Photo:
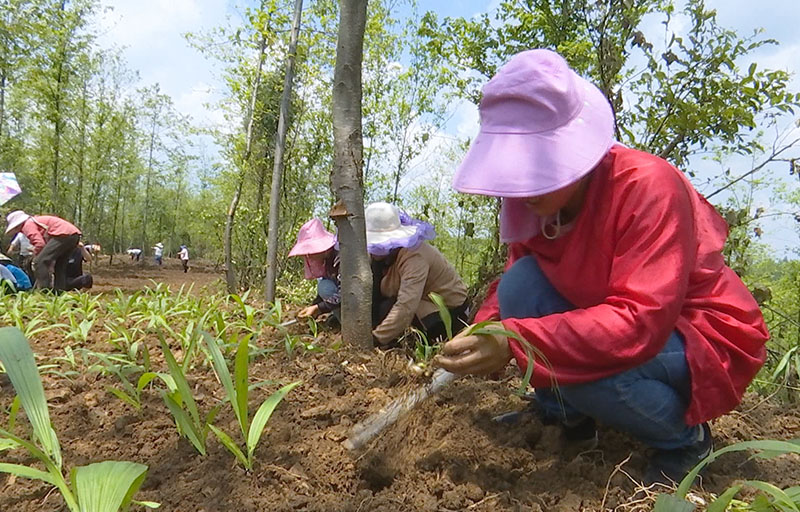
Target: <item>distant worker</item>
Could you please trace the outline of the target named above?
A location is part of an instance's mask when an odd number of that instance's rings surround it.
[[[181,261],[184,273],[187,273],[189,268],[189,253],[188,249],[186,245],[181,245],[179,250],[178,257]]]
[[[126,252],[130,257],[131,262],[132,261],[140,261],[142,252],[142,250],[138,248],[131,248],[126,251]]]
[[[155,263],[159,266],[162,266],[163,252],[163,244],[160,242],[155,244],[153,248],[154,254],[154,259]]]
[[[68,258],[77,246],[80,240],[81,233],[79,229],[67,221],[59,217],[46,215],[32,216],[20,210],[8,213],[6,234],[16,235],[19,231],[24,233],[34,247],[33,271],[35,275],[35,281],[34,286],[38,289],[45,289],[64,290],[66,286],[66,275],[65,270]]]
[[[312,218],[301,227],[298,233],[296,243],[289,253],[289,256],[304,256],[304,275],[306,279],[317,279],[317,295],[312,304],[302,310],[297,314],[297,318],[317,317],[322,314],[332,313],[336,320],[340,320],[340,288],[339,265],[339,253],[336,247],[336,236],[325,229],[320,219]]]

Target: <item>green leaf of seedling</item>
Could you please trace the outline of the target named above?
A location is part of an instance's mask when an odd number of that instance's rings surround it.
[[[155,379],[159,377],[159,375],[153,372],[146,372],[141,375],[138,380],[137,384],[136,389],[140,392],[149,384]]]
[[[138,491],[146,476],[148,468],[144,465],[125,461],[105,461],[75,468],[71,472],[71,481],[81,512],[114,512],[127,509],[132,500],[134,494]]]
[[[175,383],[182,402],[190,414],[194,424],[200,424],[199,413],[190,388],[183,372],[171,352],[163,337],[163,335],[159,334],[161,346],[170,373]]]
[[[453,338],[452,327],[452,320],[450,312],[443,298],[438,293],[431,292],[429,295],[430,299],[435,303],[439,311],[439,315],[444,323],[448,341]]]
[[[132,504],[140,506],[151,509],[156,509],[160,508],[161,504],[157,502],[143,501],[132,500]]]
[[[232,379],[225,359],[219,347],[218,342],[207,333],[203,331],[202,335],[211,356],[212,366],[226,393],[226,397],[230,402],[238,421],[242,425],[242,421],[239,416],[240,412],[238,408],[237,392]]]
[[[772,496],[777,504],[782,505],[782,510],[797,512],[800,512],[797,505],[789,495],[776,486],[767,482],[759,481],[745,481],[744,485],[750,486]]]
[[[707,512],[725,512],[733,499],[743,487],[742,485],[735,485],[724,492],[708,506]]]
[[[0,451],[4,451],[6,450],[19,448],[21,445],[10,439],[8,439],[0,438]]]
[[[129,395],[123,391],[117,388],[110,386],[106,386],[106,391],[112,394],[124,402],[130,405],[137,410],[141,410],[141,404],[133,397]]]
[[[6,463],[0,463],[0,473],[7,473],[24,478],[43,481],[55,487],[56,483],[51,474],[34,468],[22,465]]]
[[[694,505],[674,495],[663,494],[659,494],[656,500],[653,511],[656,512],[692,512],[696,509]]]
[[[3,364],[29,421],[33,428],[34,435],[44,449],[53,459],[56,465],[60,468],[62,463],[60,444],[51,424],[48,407],[41,380],[30,345],[20,330],[14,327],[0,328],[0,360]]]
[[[162,396],[165,403],[172,414],[180,431],[192,444],[195,448],[202,456],[206,456],[205,438],[204,433],[198,432],[197,425],[171,395],[162,390]]]
[[[240,340],[236,353],[234,367],[234,381],[236,402],[231,404],[234,406],[237,418],[239,421],[243,439],[247,437],[248,427],[248,376],[249,354],[249,342],[251,338],[250,333]]]
[[[261,436],[275,408],[290,391],[302,383],[298,381],[282,387],[263,402],[254,416],[247,438],[248,457],[251,458],[257,446]]]
[[[8,430],[12,432],[15,428],[16,420],[20,407],[21,402],[18,395],[14,397],[14,398],[10,407],[9,413],[8,426]]]
[[[242,464],[248,470],[252,469],[251,461],[249,461],[237,444],[225,432],[212,425],[208,425],[212,432],[217,436],[220,441]]]

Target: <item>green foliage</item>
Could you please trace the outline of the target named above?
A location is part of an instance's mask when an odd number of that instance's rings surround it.
[[[0,471],[20,477],[39,480],[57,487],[71,512],[114,512],[126,510],[145,478],[148,466],[129,462],[109,461],[72,468],[69,485],[63,476],[60,444],[50,421],[48,407],[33,354],[21,331],[12,327],[0,328],[0,359],[6,368],[19,400],[32,426],[34,440],[29,442],[13,433],[17,410],[12,403],[8,430],[0,429],[0,451],[8,449],[23,449],[45,466],[46,471],[18,464],[0,463]],[[151,508],[157,508],[158,503],[142,503]]]
[[[202,334],[210,354],[214,370],[226,393],[228,399],[239,424],[242,437],[245,441],[246,453],[239,446],[228,434],[213,425],[209,427],[223,444],[247,470],[252,470],[254,462],[254,454],[266,425],[274,410],[286,394],[301,383],[295,382],[282,387],[263,402],[250,423],[248,411],[248,390],[249,342],[250,336],[243,337],[239,342],[235,357],[234,374],[232,379],[225,359],[217,341],[206,333]]]
[[[653,512],[692,512],[695,507],[684,499],[696,478],[703,469],[723,454],[736,451],[755,450],[757,457],[767,459],[773,458],[787,453],[800,454],[800,441],[790,442],[784,441],[767,440],[763,441],[749,441],[734,444],[713,452],[694,467],[684,478],[673,495],[662,494],[658,496]],[[736,495],[745,487],[750,487],[770,496],[758,495],[751,504],[741,503],[736,505],[735,510],[769,511],[773,510],[783,512],[800,512],[800,487],[792,487],[782,490],[768,482],[758,481],[745,481],[726,490],[713,502],[709,505],[708,512],[724,512],[731,503]]]

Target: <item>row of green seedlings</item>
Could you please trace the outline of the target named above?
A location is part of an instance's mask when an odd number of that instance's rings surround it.
[[[111,512],[124,511],[133,503],[149,508],[159,508],[159,503],[132,500],[145,478],[148,466],[126,461],[107,461],[71,468],[69,479],[65,478],[60,444],[50,419],[49,410],[42,383],[31,348],[21,331],[14,327],[0,328],[0,360],[4,365],[17,395],[11,405],[7,427],[0,429],[0,452],[13,449],[22,449],[45,466],[44,471],[35,467],[11,463],[0,463],[0,471],[19,477],[42,481],[58,489],[70,512]],[[20,406],[24,411],[32,427],[31,439],[26,439],[14,433]]]
[[[157,328],[166,331],[186,345],[198,324],[202,329],[215,330],[220,337],[226,332],[237,330],[256,334],[269,327],[280,331],[286,354],[292,357],[300,347],[307,352],[322,350],[315,342],[318,336],[318,327],[312,318],[309,322],[312,336],[292,334],[282,326],[283,310],[281,302],[277,301],[264,311],[247,303],[249,291],[241,295],[212,295],[198,298],[182,287],[173,297],[165,284],[158,284],[153,287],[127,295],[116,289],[116,297],[103,308],[99,296],[81,293],[49,297],[33,294],[2,298],[0,319],[21,329],[27,338],[31,338],[54,329],[64,329],[65,337],[81,345],[86,343],[100,313],[108,315],[103,325],[109,333],[109,341],[124,352],[137,351],[134,337]],[[178,333],[173,327],[177,321],[189,318],[188,322]]]

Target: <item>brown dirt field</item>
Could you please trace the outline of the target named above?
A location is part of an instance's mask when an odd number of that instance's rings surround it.
[[[105,391],[115,378],[86,373],[71,379],[45,374],[44,382],[55,427],[62,445],[66,468],[107,459],[130,460],[149,465],[149,474],[136,499],[158,501],[166,512],[269,511],[614,511],[650,510],[653,501],[641,494],[626,473],[634,476],[644,467],[643,447],[624,434],[601,428],[599,449],[577,455],[564,448],[556,427],[545,427],[535,420],[508,428],[492,424],[491,416],[524,405],[512,392],[519,381],[511,369],[499,381],[468,378],[456,382],[387,431],[364,452],[351,454],[340,445],[353,425],[425,380],[409,371],[406,355],[398,351],[383,353],[338,346],[339,335],[326,330],[317,341],[325,350],[287,356],[276,332],[265,332],[257,339],[260,346],[277,348],[271,356],[255,358],[251,366],[251,379],[277,382],[251,393],[251,413],[281,383],[303,381],[277,408],[258,447],[254,472],[247,473],[211,434],[206,457],[201,457],[179,434],[157,390],[145,390],[142,411],[137,411]],[[790,439],[800,437],[800,409],[749,395],[739,409],[712,423],[717,446],[753,439]],[[751,459],[746,455],[731,454],[714,463],[702,483],[707,491],[720,492],[738,478],[762,479],[784,487],[800,482],[800,459],[794,455],[771,460]],[[51,512],[67,510],[58,494],[42,483],[0,475],[0,512]],[[217,274],[200,272],[184,275],[178,268],[134,270],[116,263],[107,271],[97,268],[99,290],[121,285],[129,290],[141,288],[153,275],[174,286],[191,282],[208,285],[216,282]],[[208,411],[224,394],[210,369],[198,364],[190,373],[201,411]],[[35,352],[44,360],[63,353],[64,340],[47,333],[31,341]],[[226,406],[215,423],[237,439],[240,435],[232,411]],[[14,393],[5,375],[0,375],[0,406],[8,408]],[[96,330],[86,346],[94,351],[110,351],[104,337]],[[3,453],[4,462],[30,463],[22,452]],[[158,353],[157,340],[148,338],[152,354]],[[305,332],[305,326],[293,326],[293,333]],[[160,367],[162,359],[154,356],[153,364]]]

